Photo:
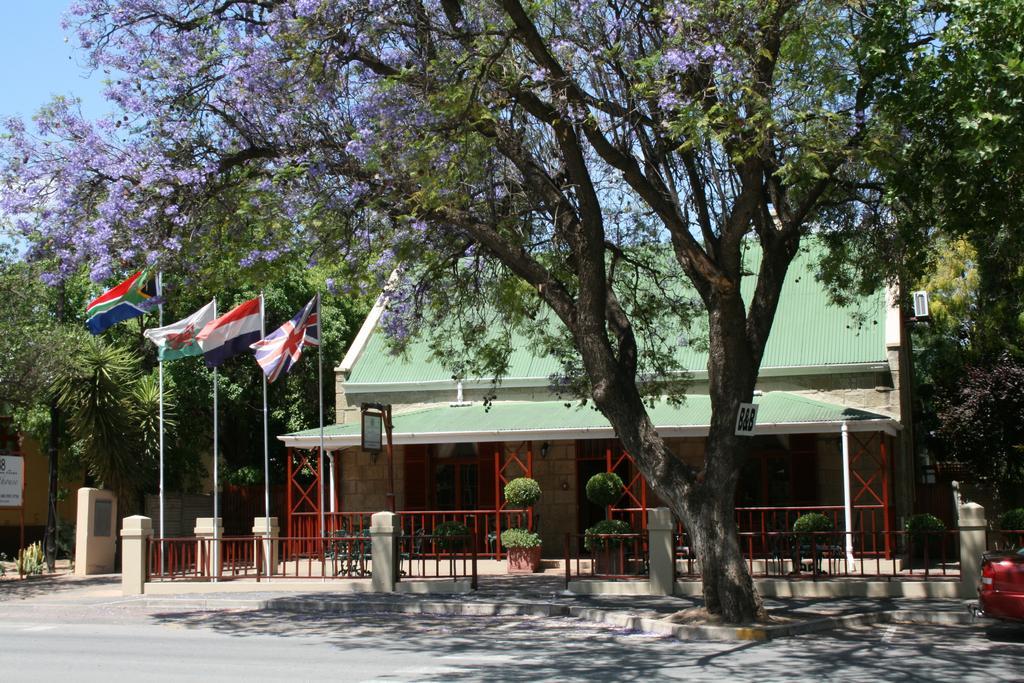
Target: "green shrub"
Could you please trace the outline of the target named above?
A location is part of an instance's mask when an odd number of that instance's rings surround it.
[[[812,512],[799,516],[795,521],[793,527],[794,532],[801,535],[802,540],[810,540],[812,534],[820,532],[828,532],[834,530],[833,522],[829,517],[821,513]]]
[[[905,530],[914,536],[923,537],[930,535],[929,532],[940,532],[946,530],[945,524],[939,519],[933,515],[926,513],[923,513],[910,516],[905,523]]]
[[[501,543],[504,548],[534,548],[541,546],[541,540],[539,535],[526,529],[518,528],[511,528],[501,532]]]
[[[239,486],[253,486],[262,484],[264,480],[264,472],[261,468],[245,465],[233,470],[228,470],[223,476],[225,482],[232,485]]]
[[[76,528],[75,524],[62,521],[59,525],[57,530],[56,545],[57,557],[62,557],[66,559],[74,559],[76,540]]]
[[[16,561],[16,565],[20,576],[33,575],[42,573],[45,566],[45,560],[41,545],[38,541],[25,548],[20,550]]]
[[[606,506],[611,505],[619,500],[625,488],[622,479],[613,472],[606,472],[596,474],[590,478],[586,485],[586,498],[597,505]]]
[[[464,549],[467,543],[469,534],[469,529],[465,524],[455,521],[447,521],[439,523],[435,526],[434,531],[435,542],[437,547],[442,550],[459,550]]]
[[[611,520],[603,520],[585,530],[584,546],[589,552],[608,547],[613,547],[623,543],[628,539],[621,538],[600,538],[601,535],[616,534],[630,534],[634,532],[628,523],[622,520],[613,519]]]
[[[504,495],[508,504],[514,507],[528,507],[536,503],[542,493],[539,485],[534,479],[526,477],[520,477],[512,480],[507,483],[504,489]]]
[[[1020,531],[1024,530],[1024,508],[1016,508],[1006,512],[1000,517],[999,524],[1000,530],[1009,531]]]
[[[913,557],[920,558],[927,556],[935,557],[939,555],[943,546],[943,536],[939,532],[945,531],[945,526],[943,522],[933,515],[926,513],[913,515],[906,520],[904,527],[910,537],[910,547]]]

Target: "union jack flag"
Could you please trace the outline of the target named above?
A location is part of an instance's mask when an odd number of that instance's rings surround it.
[[[269,382],[273,382],[283,373],[287,373],[300,358],[305,346],[315,347],[319,346],[319,303],[318,296],[312,299],[295,317],[261,340],[249,346],[254,350],[256,359],[263,370]]]

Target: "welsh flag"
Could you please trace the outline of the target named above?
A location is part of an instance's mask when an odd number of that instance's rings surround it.
[[[190,356],[201,355],[202,351],[196,339],[196,335],[210,322],[215,318],[215,302],[212,301],[186,318],[167,326],[145,330],[144,336],[157,345],[160,361],[168,361]]]

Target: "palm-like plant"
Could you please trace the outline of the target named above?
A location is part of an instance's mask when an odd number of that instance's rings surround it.
[[[91,475],[100,483],[117,494],[126,511],[133,509],[150,471],[144,464],[153,457],[159,433],[157,419],[159,391],[153,377],[141,375],[139,356],[125,347],[107,344],[94,337],[85,342],[74,360],[54,381],[54,390],[60,407],[67,416],[69,430]]]

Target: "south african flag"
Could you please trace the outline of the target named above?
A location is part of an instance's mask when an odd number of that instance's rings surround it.
[[[155,302],[151,301],[155,295],[155,284],[152,280],[149,268],[136,273],[115,287],[106,291],[90,303],[86,308],[87,326],[93,335],[97,335],[111,326],[121,321],[142,315],[155,306]]]

